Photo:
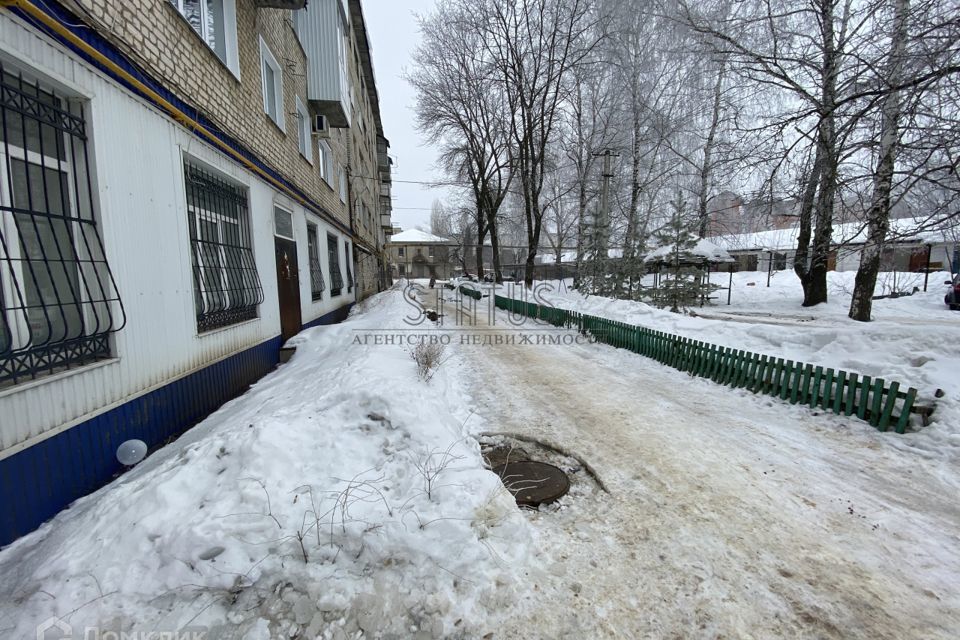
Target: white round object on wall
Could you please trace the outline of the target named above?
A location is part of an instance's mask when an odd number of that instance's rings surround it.
[[[125,466],[132,466],[138,463],[145,458],[148,450],[147,444],[141,440],[137,439],[131,439],[121,444],[118,448],[116,454],[118,461]]]

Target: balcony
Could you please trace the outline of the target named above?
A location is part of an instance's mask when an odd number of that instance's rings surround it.
[[[345,35],[350,33],[348,9],[344,0],[311,0],[308,9],[298,12],[297,23],[300,40],[307,58],[307,97],[314,111],[327,117],[331,128],[348,128],[351,124],[350,92]]]

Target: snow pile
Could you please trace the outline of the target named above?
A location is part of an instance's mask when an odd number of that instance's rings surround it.
[[[917,388],[923,403],[933,402],[937,389],[943,389],[945,396],[936,400],[937,406],[931,425],[907,436],[884,439],[893,446],[913,449],[925,456],[960,460],[960,313],[948,310],[943,303],[945,273],[929,274],[928,293],[874,301],[874,322],[860,323],[846,318],[856,272],[829,272],[830,302],[810,308],[801,308],[802,290],[798,279],[792,271],[779,271],[773,275],[767,288],[767,273],[741,272],[733,274],[731,305],[726,306],[727,290],[718,291],[713,305],[692,309],[689,315],[677,314],[639,302],[583,295],[571,288],[572,280],[544,282],[535,294],[537,301],[584,313],[676,334],[724,346],[879,377]],[[923,274],[898,273],[896,290],[923,287]],[[521,285],[509,284],[497,291],[500,295],[531,298]],[[889,291],[894,274],[881,274],[878,290]],[[714,282],[726,287],[729,281],[728,273],[711,274]]]
[[[0,551],[0,638],[34,638],[36,625],[54,615],[78,629],[136,633],[205,630],[208,636],[250,639],[337,637],[479,637],[492,630],[484,628],[485,610],[509,606],[527,549],[530,529],[494,473],[483,468],[478,443],[466,434],[469,415],[456,374],[456,361],[441,366],[428,384],[418,380],[408,346],[363,344],[369,331],[396,325],[409,311],[398,288],[374,298],[342,325],[312,329],[293,339],[298,349],[292,360],[183,436],[107,487],[79,501],[36,532]]]
[[[733,259],[728,252],[707,239],[700,238],[694,246],[680,251],[680,258],[687,260],[693,258],[705,259],[711,262],[732,262]],[[645,263],[662,261],[665,259],[672,260],[676,249],[674,244],[669,244],[658,248],[650,252],[644,259]]]

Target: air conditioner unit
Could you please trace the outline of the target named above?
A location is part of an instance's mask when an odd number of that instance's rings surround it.
[[[312,119],[312,133],[317,136],[324,138],[329,137],[329,121],[325,115],[315,114]]]

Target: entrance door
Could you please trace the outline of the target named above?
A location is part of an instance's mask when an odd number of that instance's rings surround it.
[[[285,238],[275,236],[276,263],[277,273],[278,293],[282,340],[285,341],[300,332],[302,324],[297,255],[297,246],[295,241]]]

